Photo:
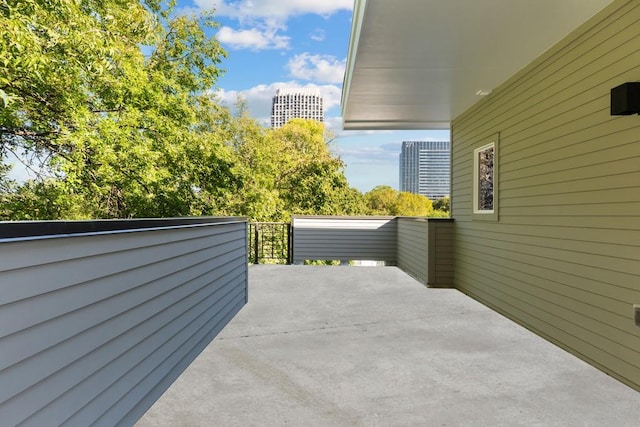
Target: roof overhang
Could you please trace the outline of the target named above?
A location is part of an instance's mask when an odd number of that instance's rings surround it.
[[[347,130],[364,129],[447,129],[452,120],[488,93],[531,62],[607,5],[611,0],[355,0],[348,58],[342,96],[343,127]]]

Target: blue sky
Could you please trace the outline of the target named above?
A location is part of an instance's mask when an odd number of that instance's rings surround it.
[[[353,0],[178,0],[181,13],[196,13],[214,8],[216,19],[220,25],[215,34],[229,55],[221,65],[227,71],[220,79],[216,89],[221,100],[233,105],[239,94],[246,100],[252,116],[268,126],[272,98],[279,87],[318,87],[324,97],[326,125],[335,135],[332,146],[346,164],[346,175],[350,184],[364,192],[378,185],[389,185],[398,189],[398,158],[402,140],[449,140],[449,131],[366,132],[342,131],[339,105],[350,31]]]

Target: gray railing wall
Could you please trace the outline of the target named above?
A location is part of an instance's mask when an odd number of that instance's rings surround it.
[[[374,260],[396,263],[396,222],[394,217],[342,217],[320,216],[296,216],[292,218],[293,238],[293,263],[300,262],[307,260]]]
[[[398,267],[422,283],[426,283],[429,275],[429,224],[426,219],[408,218],[399,218],[397,227],[398,259]]]
[[[293,237],[293,262],[300,262],[307,260],[374,260],[396,265],[422,283],[431,287],[453,287],[453,220],[437,218],[391,217],[341,217],[319,216],[297,216],[292,219]]]
[[[421,218],[399,217],[397,221],[397,243],[398,247],[397,258],[398,267],[429,287],[453,287],[453,220],[437,218]]]
[[[246,220],[230,218],[192,218],[167,220],[22,223],[0,223],[0,419],[3,425],[132,425],[157,399],[247,301]]]

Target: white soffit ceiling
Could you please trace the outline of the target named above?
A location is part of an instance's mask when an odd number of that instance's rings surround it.
[[[480,99],[479,91],[491,91],[535,59],[607,5],[612,0],[355,0],[352,31],[342,101],[343,125],[345,129],[439,129],[448,128],[452,119],[467,109]]]

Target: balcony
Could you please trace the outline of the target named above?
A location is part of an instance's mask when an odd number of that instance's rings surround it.
[[[306,260],[340,260],[344,262],[355,260],[366,260],[383,261],[389,265],[396,265],[422,283],[430,287],[450,287],[453,283],[453,220],[438,218],[391,217],[341,217],[319,216],[297,216],[292,219],[293,238],[292,249],[294,263],[300,263]]]
[[[247,224],[239,218],[200,218],[157,220],[21,223],[0,224],[0,419],[3,425],[132,425],[148,426],[199,425],[438,425],[590,424],[599,425],[637,425],[640,415],[636,392],[453,289],[431,289],[451,286],[453,221],[387,217],[362,218],[300,217],[293,218],[293,259],[382,260],[394,266],[374,268],[264,265],[247,267]]]
[[[365,426],[410,425],[437,426],[503,426],[526,425],[563,426],[590,425],[637,426],[640,419],[638,393],[454,289],[428,289],[396,267],[290,266],[257,265],[249,268],[249,302],[139,422],[137,426],[245,426],[256,425]]]

